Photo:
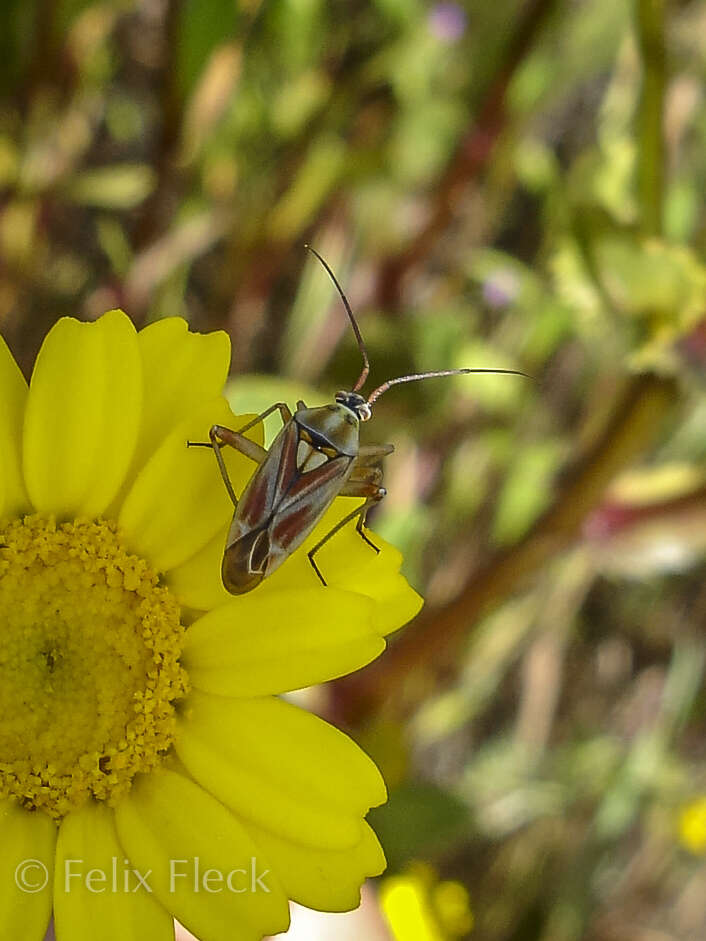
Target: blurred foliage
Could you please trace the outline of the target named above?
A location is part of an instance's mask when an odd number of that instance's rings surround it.
[[[392,799],[375,817],[395,870],[423,858],[468,890],[477,936],[485,941],[699,941],[706,936],[703,796],[706,791],[706,699],[703,691],[706,547],[706,266],[706,102],[704,98],[706,8],[696,0],[440,2],[405,0],[6,0],[0,7],[0,328],[27,372],[46,328],[65,313],[88,319],[121,305],[138,324],[182,314],[196,330],[228,329],[233,341],[232,403],[245,412],[282,398],[316,404],[355,381],[361,361],[332,284],[302,246],[312,242],[334,268],[362,322],[376,383],[407,372],[462,366],[519,368],[537,379],[477,375],[404,386],[380,400],[363,440],[395,442],[385,473],[389,494],[373,525],[404,550],[408,575],[428,600],[426,611],[375,666],[327,691],[326,712],[347,724],[388,772]]]

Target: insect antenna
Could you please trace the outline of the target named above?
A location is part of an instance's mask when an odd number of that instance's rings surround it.
[[[341,298],[353,328],[354,332],[363,360],[363,369],[359,377],[354,386],[352,391],[356,392],[360,390],[365,383],[369,374],[370,368],[369,360],[367,350],[359,328],[349,303],[335,275],[329,265],[316,249],[307,244],[304,247],[316,257],[328,273],[336,288]]]
[[[516,375],[532,379],[533,377],[523,372],[517,370],[482,368],[462,368],[457,369],[429,372],[418,374],[412,374],[388,380],[372,392],[369,396],[367,400],[368,405],[371,405],[391,387],[394,385],[407,382],[423,380],[429,378],[450,376],[462,374],[482,373]]]

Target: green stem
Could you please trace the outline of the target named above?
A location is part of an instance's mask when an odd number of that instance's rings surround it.
[[[641,211],[643,232],[649,235],[660,235],[662,231],[664,178],[664,139],[663,120],[666,77],[666,61],[664,40],[665,0],[636,0],[636,28],[638,45],[642,62],[642,83],[637,122],[638,161],[637,174],[638,199]]]

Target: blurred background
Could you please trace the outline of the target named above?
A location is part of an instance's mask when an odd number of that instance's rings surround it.
[[[234,342],[230,398],[237,411],[258,410],[281,398],[318,404],[359,375],[360,357],[331,282],[302,246],[310,241],[335,269],[357,314],[371,353],[373,383],[405,372],[466,366],[522,369],[536,380],[479,375],[398,387],[381,400],[363,441],[395,443],[386,467],[387,498],[371,525],[404,551],[407,576],[428,601],[423,612],[372,667],[310,695],[307,703],[348,730],[380,763],[391,800],[372,816],[389,858],[389,873],[367,894],[369,919],[348,928],[353,938],[437,941],[471,936],[488,941],[695,941],[706,938],[706,700],[703,693],[706,553],[706,210],[706,6],[694,0],[501,0],[467,3],[396,0],[6,0],[0,6],[0,328],[27,373],[47,328],[62,314],[88,319],[121,305],[138,325],[179,314],[197,331],[226,329]],[[341,919],[300,924],[298,938],[345,937]]]

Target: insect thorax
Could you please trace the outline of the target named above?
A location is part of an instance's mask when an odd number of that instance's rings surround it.
[[[315,449],[327,458],[344,455],[353,458],[357,457],[359,445],[359,421],[356,414],[351,409],[340,403],[333,403],[325,406],[301,409],[295,413],[294,418],[299,430],[300,440]]]

